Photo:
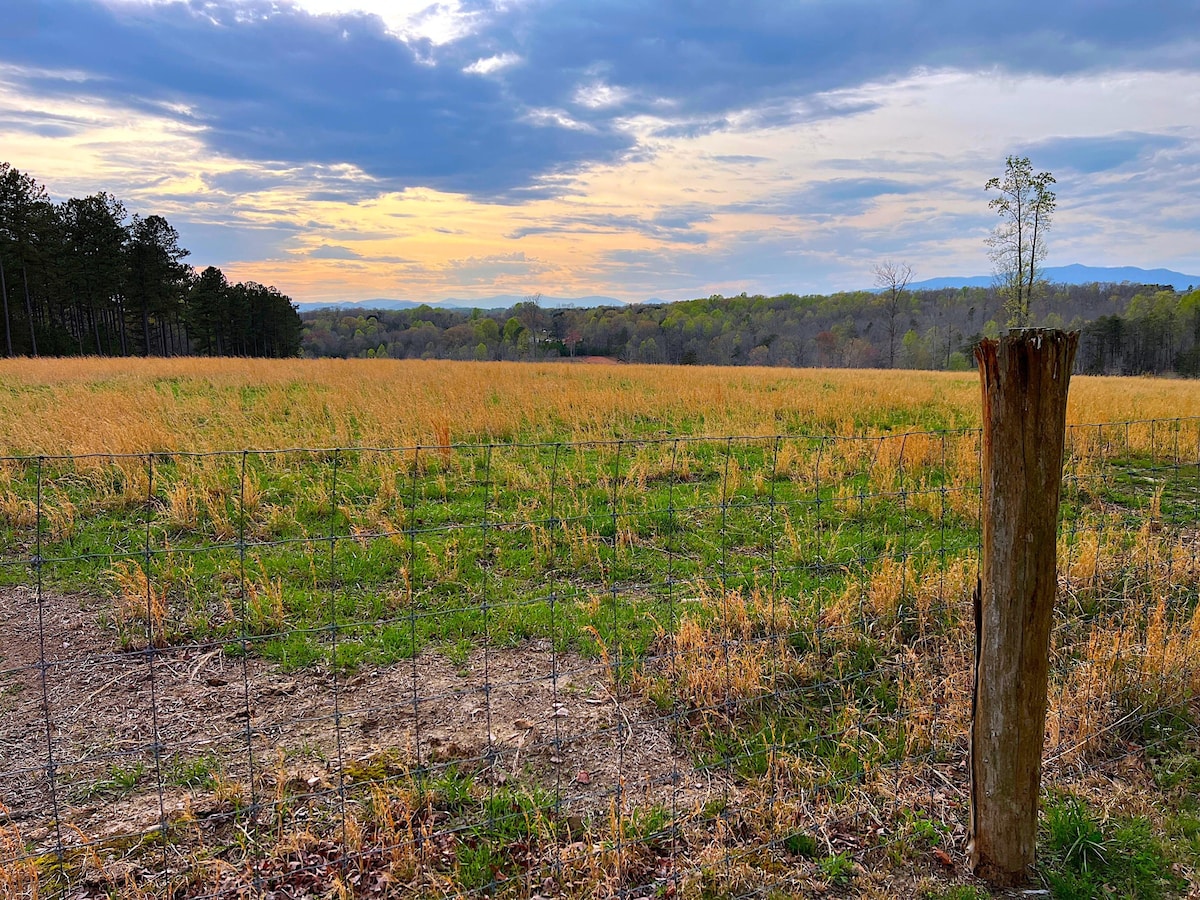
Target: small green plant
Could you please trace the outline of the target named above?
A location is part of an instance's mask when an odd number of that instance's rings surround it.
[[[987,900],[991,895],[984,890],[972,885],[954,885],[945,888],[931,889],[926,889],[922,895],[922,900]]]
[[[215,776],[219,771],[219,763],[215,754],[206,754],[199,757],[188,759],[178,758],[172,762],[167,771],[167,780],[171,783],[181,787],[211,790],[216,783]]]
[[[660,836],[670,827],[672,816],[669,809],[660,805],[654,805],[647,808],[634,808],[623,822],[624,837],[631,840],[650,841]]]
[[[477,840],[461,844],[457,850],[457,873],[459,883],[466,889],[483,890],[495,880],[496,874],[501,868],[503,861],[486,840]]]
[[[96,797],[118,797],[132,792],[146,772],[146,765],[140,762],[126,767],[114,764],[109,767],[108,777],[97,781],[86,787],[83,793],[85,799]]]
[[[454,812],[463,808],[471,802],[473,779],[469,773],[460,771],[458,766],[450,764],[440,776],[430,782],[428,786],[436,802],[441,808]]]
[[[843,885],[848,883],[854,875],[855,864],[848,852],[844,851],[818,860],[818,865],[825,880],[834,885]]]
[[[1173,752],[1152,759],[1152,770],[1156,785],[1163,790],[1185,789],[1190,794],[1194,794],[1196,788],[1200,787],[1200,758],[1185,752]]]
[[[919,810],[905,810],[902,814],[907,837],[928,847],[937,847],[941,841],[944,829],[942,825],[928,817],[925,813]]]
[[[816,858],[819,853],[819,848],[815,839],[809,834],[799,832],[787,836],[783,841],[784,848],[791,854],[810,859]]]

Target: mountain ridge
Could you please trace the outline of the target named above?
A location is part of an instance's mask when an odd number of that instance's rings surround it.
[[[1200,275],[1191,275],[1164,268],[1145,269],[1134,266],[1110,267],[1089,266],[1075,263],[1063,266],[1046,267],[1043,271],[1048,281],[1065,284],[1112,283],[1136,283],[1170,285],[1180,291],[1200,286]],[[300,310],[313,310],[325,308],[360,309],[408,309],[426,305],[434,308],[491,310],[509,308],[527,299],[527,295],[498,294],[472,299],[449,297],[428,301],[388,298],[326,302],[314,301],[298,302]],[[590,295],[579,297],[557,297],[542,295],[540,305],[547,309],[570,308],[589,308],[603,306],[623,307],[635,304],[610,296]],[[941,276],[910,283],[909,290],[931,290],[966,287],[988,287],[995,281],[992,275]],[[634,302],[651,305],[675,302],[656,297]]]
[[[1179,291],[1200,286],[1200,275],[1191,275],[1164,268],[1145,269],[1133,266],[1113,267],[1090,266],[1076,263],[1063,266],[1047,267],[1042,270],[1047,281],[1063,284],[1109,283],[1135,283],[1169,285]],[[907,288],[914,290],[933,290],[945,288],[974,287],[987,287],[993,284],[995,277],[991,274],[970,276],[943,276],[910,283]]]

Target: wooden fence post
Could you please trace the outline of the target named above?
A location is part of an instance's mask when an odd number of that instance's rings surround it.
[[[1057,586],[1056,550],[1068,387],[1080,335],[1054,330],[1026,329],[1012,332],[1000,339],[982,341],[975,352],[980,371],[983,401],[981,574],[975,597],[976,653],[970,752],[971,799],[968,853],[973,873],[998,885],[1022,884],[1034,862],[1047,697],[1050,630]]]

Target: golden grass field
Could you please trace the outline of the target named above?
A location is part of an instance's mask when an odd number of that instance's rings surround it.
[[[439,361],[334,360],[82,359],[0,360],[0,452],[5,455],[111,453],[345,446],[404,446],[499,440],[589,440],[664,434],[749,435],[820,432],[833,434],[977,426],[980,391],[975,373],[449,362]],[[1078,423],[1200,415],[1200,389],[1192,382],[1168,379],[1075,377],[1068,421]]]

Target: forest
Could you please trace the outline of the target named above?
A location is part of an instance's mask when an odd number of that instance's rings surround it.
[[[532,298],[506,310],[466,310],[423,306],[399,310],[349,310],[332,308],[303,312],[305,356],[507,360],[599,356],[627,362],[683,364],[964,370],[971,367],[972,348],[980,339],[1001,333],[1005,300],[995,287],[885,292],[858,291],[828,295],[718,296],[666,304],[578,309],[545,309]],[[1077,369],[1088,374],[1168,373],[1200,377],[1200,289],[1180,294],[1169,286],[1097,283],[1081,285],[1043,284],[1031,310],[1031,325],[1082,331]]]
[[[292,357],[300,352],[302,323],[290,299],[275,288],[253,282],[229,283],[220,269],[211,266],[199,271],[184,262],[190,252],[181,246],[178,231],[161,215],[129,215],[122,201],[105,192],[55,203],[43,185],[8,163],[0,162],[0,356],[49,356],[82,355],[115,356],[163,356],[186,355]]]

